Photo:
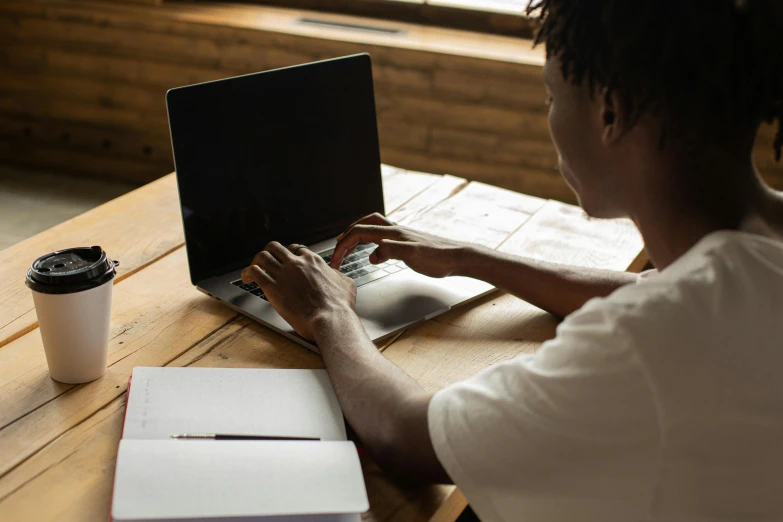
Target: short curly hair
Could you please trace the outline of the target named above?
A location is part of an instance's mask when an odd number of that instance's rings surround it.
[[[576,84],[587,81],[592,95],[597,90],[606,97],[615,96],[628,110],[631,126],[646,112],[654,113],[662,123],[662,143],[676,133],[708,139],[743,136],[752,140],[762,122],[777,123],[774,151],[776,160],[780,160],[783,143],[783,0],[530,0],[526,13],[539,21],[534,43],[545,43],[547,57],[554,55],[560,57],[564,79]]]

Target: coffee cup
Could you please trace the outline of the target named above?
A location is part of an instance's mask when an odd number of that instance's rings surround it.
[[[35,260],[26,275],[26,284],[32,291],[41,335],[50,375],[56,381],[72,384],[83,383],[100,378],[107,370],[108,349],[113,281],[116,273],[115,268],[119,263],[110,259],[100,246],[67,249],[47,254]]]

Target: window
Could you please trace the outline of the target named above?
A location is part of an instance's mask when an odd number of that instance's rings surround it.
[[[253,3],[361,16],[489,33],[530,38],[532,35],[532,25],[524,13],[528,0],[245,0]]]
[[[438,5],[456,8],[470,9],[478,11],[495,12],[519,15],[523,15],[528,2],[525,0],[423,0],[423,3],[437,6]]]

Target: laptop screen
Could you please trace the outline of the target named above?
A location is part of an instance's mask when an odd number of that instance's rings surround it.
[[[191,278],[193,283],[244,266],[269,242],[310,244],[335,236],[354,221],[367,214],[384,211],[370,56],[359,55],[174,89],[166,94]]]

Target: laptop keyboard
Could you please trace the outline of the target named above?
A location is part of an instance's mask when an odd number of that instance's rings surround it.
[[[369,262],[369,256],[377,245],[373,244],[359,245],[343,262],[339,271],[354,280],[359,287],[381,279],[395,273],[408,268],[401,260],[390,260],[381,264],[373,265]],[[243,283],[241,279],[230,283],[253,295],[268,301],[262,290],[255,282]],[[318,253],[328,265],[334,249]]]

